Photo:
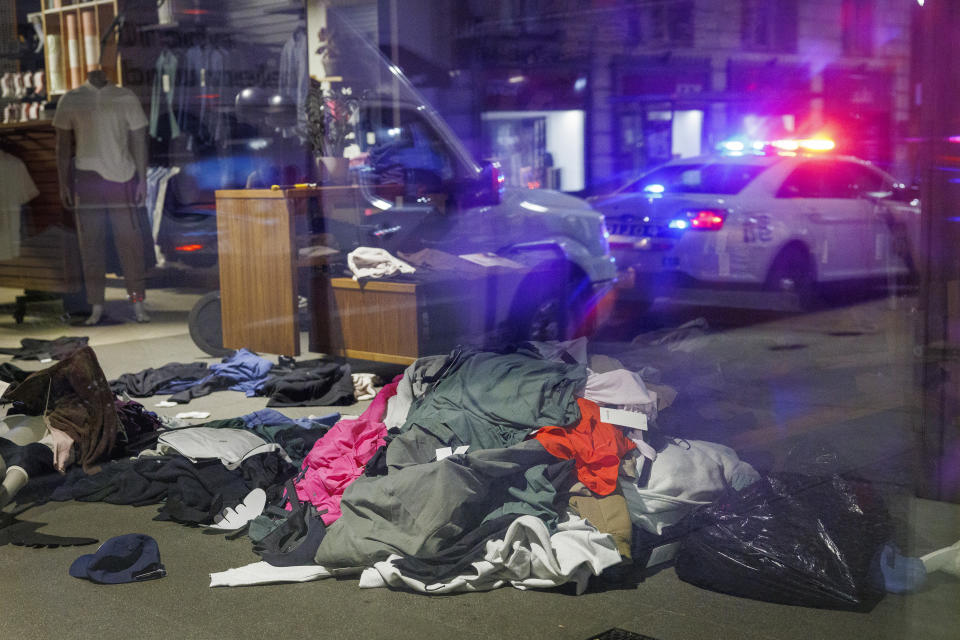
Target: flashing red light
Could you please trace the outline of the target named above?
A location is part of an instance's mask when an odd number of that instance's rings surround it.
[[[182,252],[193,252],[201,250],[205,247],[200,244],[188,244],[175,247],[175,251]]]
[[[722,229],[726,216],[726,212],[714,210],[702,210],[688,213],[690,220],[690,227],[693,229],[709,231],[716,231]]]
[[[211,13],[207,10],[203,9],[184,9],[181,13],[188,15],[205,15]]]

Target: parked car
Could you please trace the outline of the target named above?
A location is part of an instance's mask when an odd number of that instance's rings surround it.
[[[741,151],[674,160],[642,176],[611,194],[590,200],[606,217],[611,251],[621,269],[631,269],[636,282],[628,297],[639,307],[648,305],[659,295],[671,295],[683,287],[721,285],[791,292],[802,307],[812,306],[821,287],[827,283],[876,278],[899,278],[912,275],[919,233],[920,212],[915,190],[908,189],[887,173],[863,160],[811,150],[829,148],[828,141],[779,141],[751,152]]]

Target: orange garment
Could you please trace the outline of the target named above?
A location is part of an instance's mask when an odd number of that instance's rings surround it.
[[[581,482],[595,493],[604,496],[613,493],[617,486],[618,471],[622,459],[627,452],[635,448],[634,443],[627,439],[619,428],[599,420],[599,407],[595,403],[583,398],[578,398],[577,402],[581,412],[581,421],[573,427],[546,426],[538,430],[534,436],[550,454],[562,459],[574,459],[578,477]]]

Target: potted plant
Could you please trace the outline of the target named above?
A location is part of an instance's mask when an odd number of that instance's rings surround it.
[[[307,129],[309,142],[317,162],[318,169],[322,167],[321,177],[336,182],[345,181],[350,160],[344,157],[344,150],[351,144],[354,133],[354,117],[359,107],[359,101],[348,87],[328,88],[312,78],[306,101]]]

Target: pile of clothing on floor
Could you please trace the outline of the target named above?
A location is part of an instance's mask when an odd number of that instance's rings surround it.
[[[420,358],[380,389],[361,416],[342,418],[337,414],[294,421],[270,407],[238,418],[188,426],[162,419],[115,392],[193,393],[194,388],[253,390],[281,387],[252,353],[208,371],[146,371],[107,383],[90,347],[80,347],[58,363],[11,384],[0,400],[14,405],[11,413],[38,417],[61,444],[39,449],[52,452],[46,468],[66,473],[43,476],[21,495],[31,500],[82,500],[136,505],[161,504],[157,518],[233,531],[245,528],[260,562],[211,574],[211,587],[306,581],[332,576],[357,575],[361,587],[393,587],[428,593],[486,590],[507,585],[522,589],[570,584],[580,594],[594,575],[615,575],[628,567],[647,567],[672,558],[694,524],[705,532],[732,515],[724,509],[752,491],[769,504],[770,494],[785,495],[781,480],[764,478],[726,445],[670,437],[657,431],[657,418],[678,395],[672,387],[647,381],[612,357],[588,353],[586,338],[563,343],[524,343],[498,353],[459,347],[449,354]],[[725,592],[732,587],[705,579],[687,559],[684,580]],[[292,372],[299,385],[304,371],[318,371],[317,362],[303,368],[287,362],[279,377]],[[0,452],[4,458],[21,459],[36,455],[9,443]],[[325,399],[336,384],[321,383]]]

